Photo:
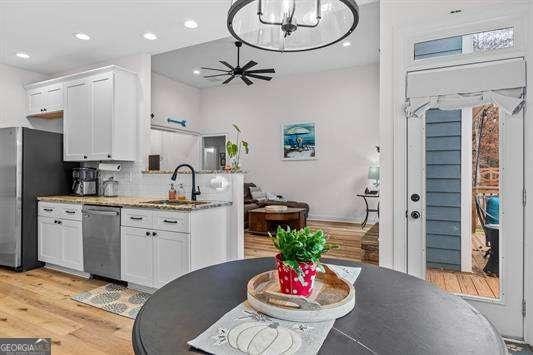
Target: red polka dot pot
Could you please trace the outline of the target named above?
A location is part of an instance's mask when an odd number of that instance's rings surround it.
[[[303,272],[302,276],[299,280],[297,273],[291,268],[283,264],[281,254],[277,254],[275,258],[276,260],[276,267],[278,272],[280,289],[282,293],[307,297],[312,293],[315,278],[317,271],[316,264],[309,262],[299,262],[300,267]]]

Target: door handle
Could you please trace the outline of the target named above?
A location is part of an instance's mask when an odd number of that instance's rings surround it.
[[[412,211],[411,213],[411,217],[414,219],[416,219],[420,218],[421,215],[419,211]]]
[[[412,197],[410,197],[413,202],[418,202],[420,199],[420,195],[416,193],[415,193],[410,196]]]
[[[118,212],[110,211],[104,211],[88,209],[87,211],[86,209],[86,213],[96,215],[114,216],[117,216],[118,214]]]

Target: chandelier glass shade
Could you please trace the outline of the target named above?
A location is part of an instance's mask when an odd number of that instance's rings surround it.
[[[328,46],[342,40],[354,31],[359,21],[359,9],[354,0],[234,0],[229,10],[227,24],[228,30],[236,39],[256,48],[266,50],[281,52],[294,52],[312,50]]]

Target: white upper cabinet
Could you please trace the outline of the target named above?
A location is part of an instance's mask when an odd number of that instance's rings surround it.
[[[104,160],[135,161],[136,157],[137,117],[137,78],[135,74],[119,69],[114,69],[65,83],[64,104],[64,161],[99,161]]]
[[[63,110],[63,83],[55,83],[57,84],[46,85],[32,89],[27,91],[27,102],[28,110],[27,116],[36,116],[45,115]]]
[[[29,116],[52,118],[62,117],[48,114],[54,111],[62,112],[64,135],[64,161],[135,161],[137,156],[138,88],[138,79],[136,74],[120,67],[110,66],[26,86]]]

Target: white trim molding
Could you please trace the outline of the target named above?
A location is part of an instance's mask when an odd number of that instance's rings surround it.
[[[472,272],[472,195],[472,108],[462,109],[461,128],[461,271],[466,272]]]

